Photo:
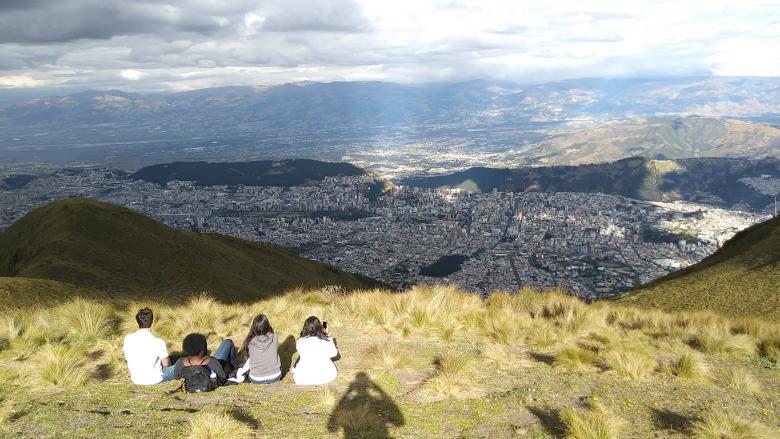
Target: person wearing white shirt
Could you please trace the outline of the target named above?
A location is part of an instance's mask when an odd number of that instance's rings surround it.
[[[310,316],[305,322],[299,338],[296,343],[296,349],[299,354],[299,361],[292,370],[294,382],[299,385],[312,385],[325,384],[335,380],[338,373],[337,369],[332,359],[338,357],[338,351],[333,340],[326,327],[316,316]]]
[[[139,326],[139,330],[124,337],[123,346],[124,353],[131,379],[134,384],[145,385],[155,384],[173,379],[173,366],[171,365],[165,342],[152,334],[151,329],[153,321],[153,311],[148,308],[142,308],[136,315],[136,320]]]

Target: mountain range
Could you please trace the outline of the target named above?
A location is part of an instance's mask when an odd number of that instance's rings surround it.
[[[85,92],[0,104],[0,150],[9,161],[96,161],[135,166],[179,160],[234,160],[306,157],[332,161],[350,161],[350,155],[366,155],[365,164],[379,158],[408,164],[420,161],[415,154],[424,153],[433,161],[447,145],[457,145],[458,151],[446,159],[461,167],[467,155],[484,164],[567,164],[615,160],[635,155],[681,158],[704,156],[759,157],[778,154],[778,122],[780,118],[780,78],[723,77],[688,77],[656,79],[585,79],[533,85],[478,80],[470,82],[411,85],[377,82],[294,83],[272,86],[244,86],[212,88],[166,94],[138,94],[114,90]],[[428,145],[441,145],[429,151]]]
[[[337,285],[345,289],[370,288],[380,284],[370,279],[341,271],[330,266],[300,258],[288,251],[271,245],[254,243],[220,235],[198,233],[176,230],[131,210],[93,200],[81,199],[68,199],[46,205],[32,211],[15,223],[0,236],[0,276],[5,277],[0,286],[18,291],[30,283],[24,279],[44,280],[33,297],[16,294],[12,302],[38,300],[43,296],[51,300],[63,300],[68,294],[121,298],[153,297],[173,301],[200,291],[208,291],[228,302],[250,301],[296,288],[314,288]]]

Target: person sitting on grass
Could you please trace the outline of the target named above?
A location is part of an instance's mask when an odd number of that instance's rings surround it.
[[[154,319],[153,312],[150,308],[143,308],[137,312],[136,318],[139,328],[136,332],[126,335],[123,341],[123,349],[131,380],[134,384],[145,385],[155,384],[173,379],[173,369],[171,365],[165,342],[152,334],[151,327]]]
[[[193,333],[185,337],[183,343],[183,349],[187,356],[178,359],[175,364],[173,371],[173,378],[178,379],[184,378],[182,373],[185,367],[196,366],[207,366],[212,373],[212,380],[216,381],[217,386],[223,384],[227,377],[225,369],[230,370],[236,368],[237,358],[236,349],[232,340],[228,339],[223,340],[214,355],[210,357],[206,338],[203,334]]]
[[[299,354],[299,361],[292,371],[295,384],[301,385],[313,385],[329,383],[337,378],[337,369],[332,359],[338,356],[338,351],[327,327],[315,316],[310,316],[305,321],[299,338],[296,343],[296,348]]]
[[[278,339],[266,315],[260,314],[254,318],[249,332],[243,344],[243,350],[247,357],[246,363],[237,371],[235,381],[244,382],[244,375],[248,373],[249,381],[254,384],[270,384],[282,379],[281,363],[278,351]]]

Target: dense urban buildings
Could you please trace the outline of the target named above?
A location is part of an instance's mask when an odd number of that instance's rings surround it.
[[[163,186],[129,178],[124,171],[108,168],[12,169],[35,176],[19,183],[19,187],[0,190],[0,232],[35,207],[66,197],[91,197],[140,211],[174,227],[216,233],[287,247],[307,257],[370,276],[400,288],[416,283],[455,282],[467,289],[484,294],[498,290],[516,290],[523,287],[562,288],[587,298],[612,295],[703,259],[738,231],[767,217],[760,214],[687,203],[650,203],[600,193],[470,193],[457,190],[435,190],[399,186],[375,198],[370,197],[371,176],[331,177],[315,184],[286,187],[250,186],[198,186],[190,182],[174,181]]]

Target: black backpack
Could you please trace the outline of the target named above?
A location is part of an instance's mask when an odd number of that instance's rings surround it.
[[[211,369],[205,365],[191,365],[183,367],[181,374],[183,379],[182,390],[188,393],[209,392],[215,390],[217,383],[211,380]]]

